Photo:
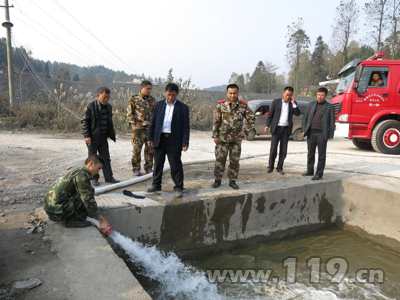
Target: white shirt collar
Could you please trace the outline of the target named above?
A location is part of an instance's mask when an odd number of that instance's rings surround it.
[[[168,102],[165,98],[165,101],[167,105],[172,105],[173,107],[176,103],[177,99],[176,98],[172,104],[168,103]]]

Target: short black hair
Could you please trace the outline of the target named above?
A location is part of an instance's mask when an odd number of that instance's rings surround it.
[[[173,82],[169,83],[165,86],[165,91],[174,92],[176,92],[178,95],[179,91],[179,86],[175,83],[171,83]]]
[[[283,89],[284,93],[286,91],[292,92],[293,93],[294,92],[294,88],[291,86],[287,86]]]
[[[97,165],[99,164],[103,164],[102,160],[96,155],[89,155],[89,156],[85,161],[85,165],[86,165],[90,162],[92,162]]]
[[[320,87],[317,89],[317,93],[320,92],[325,93],[326,96],[328,93],[328,89],[325,87]]]
[[[143,80],[140,85],[141,87],[152,86],[152,82],[148,80]]]
[[[379,75],[380,79],[382,79],[382,75],[381,72],[377,71],[373,71],[371,74],[371,79],[372,77],[372,76],[376,74]]]
[[[237,84],[233,83],[232,84],[228,84],[226,88],[227,91],[229,89],[232,88],[239,90],[239,86]]]
[[[108,96],[111,92],[111,91],[108,87],[104,86],[100,87],[97,89],[97,95],[104,93],[106,93]]]

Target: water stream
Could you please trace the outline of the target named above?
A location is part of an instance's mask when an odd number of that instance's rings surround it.
[[[143,275],[150,279],[158,282],[160,291],[156,298],[161,299],[191,299],[196,300],[217,299],[223,299],[219,296],[217,286],[209,282],[204,273],[198,271],[189,265],[187,265],[173,253],[166,254],[159,251],[155,246],[147,247],[140,243],[135,241],[115,231],[109,237],[123,249],[130,258],[133,263],[139,264],[143,271]]]
[[[165,300],[169,299],[180,300],[192,299],[197,300],[219,299],[228,300],[250,299],[279,300],[297,300],[372,299],[383,300],[400,299],[400,254],[348,231],[332,229],[284,240],[258,244],[225,252],[217,255],[211,255],[183,261],[177,255],[160,251],[154,246],[146,246],[115,231],[110,235],[111,240],[122,248],[129,258],[130,262],[142,270],[139,275],[152,283],[148,291],[154,299]],[[258,278],[257,274],[270,275]],[[225,275],[218,277],[216,273]],[[226,276],[230,271],[232,276]]]

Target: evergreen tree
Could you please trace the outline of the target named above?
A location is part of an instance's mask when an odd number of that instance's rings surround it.
[[[326,80],[328,73],[326,61],[326,57],[328,56],[328,46],[323,40],[322,36],[319,36],[317,39],[314,50],[311,56],[312,79],[312,84],[317,86],[319,82]]]
[[[291,84],[294,86],[295,90],[298,90],[300,86],[299,82],[300,78],[300,67],[301,59],[305,52],[309,47],[310,43],[310,39],[303,28],[303,21],[301,17],[297,21],[288,26],[288,31],[287,56],[288,60],[292,67],[291,74]]]
[[[167,79],[167,83],[170,83],[174,81],[173,70],[173,68],[171,68],[168,70]]]

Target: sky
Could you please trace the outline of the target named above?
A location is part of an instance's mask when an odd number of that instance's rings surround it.
[[[136,74],[143,74],[155,77],[166,77],[169,68],[173,68],[175,77],[190,78],[197,87],[203,88],[227,83],[232,72],[244,73],[253,71],[258,60],[269,61],[276,65],[280,73],[287,72],[289,67],[286,58],[287,26],[301,16],[304,20],[304,27],[313,45],[320,34],[328,44],[331,40],[336,7],[340,0],[297,0],[155,0],[84,0],[9,0],[15,7],[11,9],[11,20],[14,24],[13,31],[13,44],[19,46],[23,46],[32,51],[33,57],[45,60],[67,62],[84,66],[100,64],[110,68]],[[0,27],[0,37],[5,37],[5,29]],[[4,22],[4,12],[0,11],[0,22]]]

